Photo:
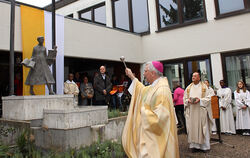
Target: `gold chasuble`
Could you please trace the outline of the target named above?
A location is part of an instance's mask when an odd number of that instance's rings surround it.
[[[132,97],[128,114],[122,137],[122,142],[124,149],[126,153],[129,158],[179,158],[179,151],[177,133],[175,116],[174,109],[171,92],[169,88],[168,82],[167,78],[159,78],[154,85],[145,86],[135,78],[132,83],[133,89]]]

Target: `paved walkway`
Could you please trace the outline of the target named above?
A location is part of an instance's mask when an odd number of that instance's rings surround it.
[[[235,146],[236,147],[232,148],[226,145],[222,144],[211,145],[211,149],[209,152],[205,153],[200,152],[192,153],[190,149],[188,147],[187,139],[187,135],[183,134],[180,134],[179,137],[180,157],[183,158],[250,158],[250,136],[232,135],[222,135],[222,139],[224,143],[230,144]],[[217,137],[219,136],[215,135],[210,136],[213,138],[219,138]]]

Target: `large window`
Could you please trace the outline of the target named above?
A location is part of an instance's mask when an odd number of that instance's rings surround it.
[[[162,28],[166,29],[178,26],[182,26],[195,23],[207,21],[206,20],[204,0],[156,0],[157,11],[158,21],[158,26],[159,30],[164,29]]]
[[[194,72],[198,72],[200,73],[201,81],[209,80],[210,84],[211,82],[211,74],[210,63],[209,59],[202,59],[204,60],[200,60],[188,61],[188,74],[189,78],[188,79],[191,83],[192,79],[192,73]]]
[[[240,80],[244,81],[249,91],[250,89],[250,51],[246,52],[241,52],[230,54],[222,54],[223,63],[224,67],[223,69],[225,80],[227,81],[229,89],[230,87],[232,91],[236,90],[236,83]]]
[[[113,24],[115,28],[117,28],[128,31],[138,33],[145,33],[149,31],[149,27],[148,10],[148,4],[147,0],[114,0],[112,1],[113,15]]]
[[[164,75],[167,76],[169,83],[170,88],[172,91],[175,87],[176,88],[178,82],[180,84],[183,89],[185,87],[184,76],[184,72],[183,63],[176,63],[174,64],[164,64]]]
[[[216,12],[216,13],[218,17],[222,15],[222,16],[225,15],[232,15],[236,13],[239,13],[244,12],[250,9],[250,0],[215,0]]]
[[[105,3],[101,3],[101,4],[96,5],[92,7],[82,10],[78,12],[79,16],[79,19],[85,20],[101,24],[106,25],[106,8]]]
[[[210,57],[208,56],[201,56],[199,57],[195,57],[180,59],[169,61],[163,62],[164,64],[164,74],[168,79],[171,90],[173,91],[176,86],[177,83],[181,83],[179,84],[183,87],[181,88],[186,88],[192,81],[192,73],[195,72],[199,72],[201,76],[201,81],[209,80],[210,83],[213,84],[212,79],[212,74],[211,70]]]

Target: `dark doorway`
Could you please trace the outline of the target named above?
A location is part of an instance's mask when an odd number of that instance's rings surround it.
[[[2,96],[8,96],[9,94],[9,51],[0,51],[0,116],[2,116]],[[14,68],[15,68],[14,72],[15,78],[15,95],[23,95],[19,93],[22,93],[22,65],[20,64],[22,60],[22,53],[15,52],[15,59],[14,64],[15,62]]]
[[[65,76],[64,74],[64,78],[66,81],[69,72],[70,73],[74,73],[79,72],[81,76],[86,75],[89,77],[89,78],[91,82],[95,72],[99,72],[99,68],[103,65],[106,66],[107,72],[107,73],[110,77],[115,74],[118,78],[123,74],[125,74],[125,69],[123,63],[115,61],[102,60],[92,59],[76,58],[70,57],[65,57],[64,66],[65,64],[64,70]],[[132,69],[138,79],[140,79],[140,64],[132,63],[127,63],[127,66]]]

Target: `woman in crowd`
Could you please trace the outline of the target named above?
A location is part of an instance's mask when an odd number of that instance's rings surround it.
[[[85,76],[83,78],[83,83],[81,83],[80,87],[82,102],[81,100],[81,105],[92,105],[92,100],[94,93],[93,87],[92,84],[88,82],[88,78],[89,77]]]
[[[250,108],[249,110],[250,102],[250,98],[249,91],[247,90],[243,81],[238,81],[237,85],[237,89],[234,93],[236,106],[236,129],[240,131],[242,135],[250,135]]]
[[[217,94],[219,98],[220,116],[220,118],[221,132],[227,134],[234,134],[236,133],[235,130],[234,118],[233,115],[231,102],[232,98],[232,94],[231,89],[225,86],[225,84],[224,80],[220,80],[220,84],[221,88],[217,91]]]

